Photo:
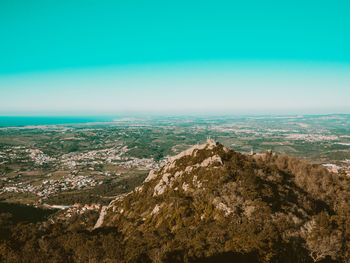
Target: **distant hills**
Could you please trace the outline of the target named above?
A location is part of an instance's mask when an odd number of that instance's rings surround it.
[[[93,229],[74,228],[60,224],[38,224],[31,228],[27,225],[11,232],[10,238],[0,243],[0,258],[5,262],[253,262],[283,262],[287,263],[330,262],[348,262],[350,255],[350,179],[344,175],[332,174],[322,167],[285,155],[277,155],[270,151],[257,155],[246,155],[230,150],[212,140],[208,140],[205,144],[194,146],[169,159],[167,164],[158,171],[151,171],[143,183],[131,192],[119,196],[101,211]],[[25,259],[30,254],[30,261]]]

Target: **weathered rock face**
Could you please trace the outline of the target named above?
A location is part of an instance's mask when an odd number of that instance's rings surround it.
[[[274,262],[309,262],[320,260],[340,259],[339,252],[348,253],[342,244],[342,235],[339,231],[330,229],[328,234],[318,236],[323,220],[331,222],[331,216],[344,209],[350,199],[349,180],[345,179],[341,184],[338,178],[321,167],[316,167],[294,158],[267,153],[259,156],[247,156],[228,149],[209,139],[206,144],[194,146],[170,159],[160,171],[151,171],[143,184],[130,193],[120,196],[103,209],[95,227],[115,227],[123,234],[126,248],[133,247],[133,251],[138,249],[140,258],[145,256],[154,262],[180,262],[231,255],[233,260],[237,255],[246,256],[257,261]],[[337,185],[337,195],[328,185]],[[333,242],[331,248],[324,246],[327,241]]]
[[[213,151],[218,146],[214,140],[207,140],[206,144],[199,145],[195,145],[173,157],[170,157],[167,164],[158,172],[153,170],[150,172],[143,185],[139,186],[132,192],[120,196],[110,203],[109,206],[103,207],[99,218],[94,228],[102,227],[103,223],[108,210],[113,212],[117,210],[118,205],[123,202],[125,196],[132,195],[136,193],[141,194],[151,187],[148,186],[156,184],[153,189],[152,197],[160,196],[167,190],[179,191],[179,187],[173,187],[176,182],[177,186],[181,182],[183,183],[180,187],[183,191],[189,191],[189,185],[184,181],[182,182],[183,175],[189,175],[200,168],[208,169],[223,164],[220,156],[216,154],[211,155],[210,151]],[[185,167],[179,167],[179,165],[186,159],[195,158],[201,161]],[[191,183],[198,188],[201,186],[201,182],[197,181],[198,176],[194,176]],[[196,158],[198,153],[204,151],[210,156],[206,159],[200,158]],[[226,152],[230,151],[226,148],[221,146],[222,150]],[[156,207],[160,207],[157,204]],[[124,209],[120,210],[124,212]],[[106,221],[104,225],[107,225]]]

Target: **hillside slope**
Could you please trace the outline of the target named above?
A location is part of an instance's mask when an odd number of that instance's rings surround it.
[[[168,163],[159,171],[151,171],[144,183],[133,191],[116,199],[103,209],[94,228],[116,227],[123,237],[124,251],[130,261],[175,262],[215,261],[260,262],[329,262],[333,261],[346,262],[350,255],[349,239],[350,223],[348,219],[350,194],[349,179],[330,173],[325,169],[287,156],[278,156],[270,152],[260,155],[248,156],[228,149],[209,139],[206,144],[195,146],[169,159]]]
[[[279,155],[269,152],[259,155],[245,155],[228,149],[210,139],[204,145],[197,145],[169,159],[168,163],[158,171],[151,171],[143,183],[127,194],[120,195],[101,211],[97,221],[98,213],[77,215],[64,222],[57,220],[54,215],[45,221],[14,222],[15,214],[0,212],[0,262],[13,263],[82,263],[115,262],[122,263],[151,262],[162,263],[185,262],[290,263],[335,262],[350,262],[350,179],[342,175],[329,173],[326,169],[286,155]]]

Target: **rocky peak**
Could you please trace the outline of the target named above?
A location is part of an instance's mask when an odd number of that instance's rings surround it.
[[[199,188],[203,184],[198,180],[198,176],[194,175],[194,171],[198,170],[199,168],[203,168],[207,169],[211,167],[218,167],[223,164],[221,156],[223,153],[227,153],[230,151],[225,147],[211,139],[207,139],[206,143],[195,145],[176,155],[168,158],[168,162],[159,171],[155,170],[150,171],[143,184],[139,186],[133,191],[127,194],[120,195],[107,206],[102,208],[99,219],[96,223],[95,228],[101,227],[104,223],[104,219],[109,210],[113,212],[117,210],[117,205],[122,202],[126,196],[144,192],[147,187],[147,191],[152,190],[149,186],[152,185],[153,189],[152,197],[156,197],[161,195],[168,189],[175,191],[189,191],[192,186]],[[160,206],[157,204],[150,214],[155,214],[155,211],[159,210]],[[184,179],[184,175],[186,175],[186,179]],[[120,210],[124,212],[124,209]]]
[[[322,253],[317,258],[323,259],[332,252],[324,252],[313,236],[317,228],[317,215],[323,212],[333,214],[342,207],[343,202],[334,201],[342,192],[343,200],[350,200],[349,191],[337,187],[338,195],[331,193],[328,185],[335,184],[337,178],[324,169],[287,156],[279,156],[270,152],[254,156],[246,155],[230,150],[212,140],[208,140],[205,144],[196,145],[168,159],[168,163],[159,170],[152,170],[143,183],[131,192],[120,196],[103,208],[95,227],[116,227],[131,244],[139,242],[136,237],[149,239],[147,254],[153,262],[162,262],[180,247],[185,256],[177,262],[183,262],[186,257],[200,258],[228,252],[244,254],[255,253],[261,261],[268,261],[273,258],[279,262],[285,262],[276,256],[277,246],[283,245],[285,250],[298,239],[298,245],[311,254],[304,256],[309,260],[316,253]]]

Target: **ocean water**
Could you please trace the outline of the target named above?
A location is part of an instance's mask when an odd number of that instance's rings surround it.
[[[113,121],[114,118],[110,117],[35,117],[5,116],[0,116],[0,127],[22,127],[26,126],[47,125],[72,124],[96,122],[108,122]]]

